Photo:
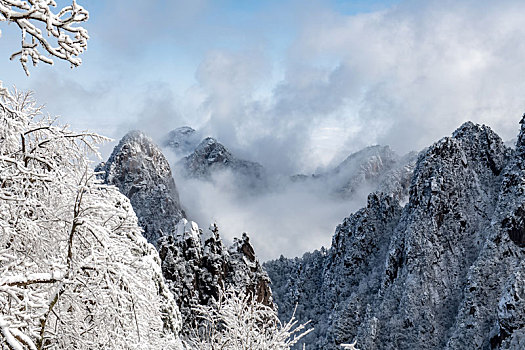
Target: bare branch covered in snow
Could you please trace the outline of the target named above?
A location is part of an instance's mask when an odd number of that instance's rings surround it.
[[[314,329],[307,329],[308,323],[300,325],[293,315],[289,322],[282,324],[277,317],[277,312],[271,308],[256,301],[254,297],[238,291],[229,290],[220,292],[219,298],[214,305],[202,305],[196,306],[196,312],[200,317],[200,321],[194,326],[192,338],[186,340],[186,345],[189,349],[212,350],[216,349],[233,350],[288,350]]]
[[[74,0],[72,4],[56,11],[57,3],[53,0],[0,0],[0,21],[15,23],[21,29],[21,49],[11,55],[11,59],[19,58],[25,73],[29,75],[27,64],[30,60],[35,67],[40,61],[53,65],[53,57],[68,61],[72,67],[78,66],[83,62],[78,56],[86,50],[89,37],[87,30],[78,24],[87,21],[90,13]],[[43,48],[45,52],[41,53],[38,48]]]
[[[348,344],[341,344],[341,346],[343,349],[352,350],[360,350],[355,347],[357,342],[357,341],[352,342],[354,343]]]

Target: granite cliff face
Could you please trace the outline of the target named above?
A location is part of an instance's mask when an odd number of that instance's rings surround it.
[[[107,162],[99,165],[96,170],[101,172],[101,177],[104,182],[116,186],[130,201],[139,220],[139,225],[144,229],[143,234],[148,241],[157,247],[157,240],[164,236],[174,234],[177,224],[185,215],[180,202],[178,193],[169,164],[162,152],[149,137],[139,131],[132,131],[125,135],[114,149]]]
[[[264,264],[273,283],[274,299],[283,318],[288,318],[297,302],[299,320],[312,319],[316,330],[309,339],[307,349],[337,349],[339,344],[357,340],[359,349],[523,349],[525,320],[523,297],[523,246],[525,235],[525,130],[520,133],[515,152],[505,146],[500,138],[488,127],[465,122],[451,137],[443,138],[419,155],[411,180],[408,202],[402,208],[393,192],[387,193],[376,192],[369,196],[367,207],[346,218],[337,228],[330,249],[307,254],[300,259],[281,259]]]

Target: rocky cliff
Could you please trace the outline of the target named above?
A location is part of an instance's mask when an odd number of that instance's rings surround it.
[[[408,203],[402,207],[393,193],[374,193],[369,196],[367,207],[346,218],[336,230],[330,249],[305,255],[302,259],[281,259],[264,264],[273,283],[274,298],[284,319],[288,318],[297,302],[299,320],[312,319],[317,331],[311,335],[307,349],[337,349],[339,344],[356,340],[360,349],[523,349],[525,319],[523,299],[523,276],[525,201],[525,131],[520,132],[515,153],[488,127],[465,122],[451,137],[444,138],[420,153],[411,180]]]
[[[115,185],[121,193],[128,197],[139,220],[139,224],[143,230],[143,234],[148,241],[156,246],[159,238],[167,235],[171,235],[175,232],[177,224],[185,215],[180,202],[178,193],[169,164],[162,152],[149,137],[139,131],[132,131],[125,135],[114,149],[107,162],[100,164],[96,169],[105,183]]]

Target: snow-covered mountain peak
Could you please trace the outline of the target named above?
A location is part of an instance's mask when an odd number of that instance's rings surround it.
[[[157,145],[146,135],[140,131],[132,131],[125,135],[114,149],[107,162],[99,165],[97,171],[102,172],[100,176],[105,183],[112,184],[119,188],[120,192],[128,197],[139,219],[139,223],[144,231],[144,235],[150,243],[155,245],[160,237],[174,234],[176,230],[176,225],[185,215],[180,204],[178,192],[173,179],[169,163]]]
[[[237,158],[222,144],[212,137],[207,137],[197,146],[193,153],[181,159],[177,164],[177,166],[184,177],[205,180],[212,180],[214,175],[226,171],[231,172],[240,188],[245,188],[251,190],[265,187],[267,179],[266,173],[262,165],[258,163]]]
[[[173,130],[168,133],[164,138],[162,142],[163,147],[166,147],[173,151],[177,154],[184,156],[194,151],[199,143],[201,137],[199,132],[192,128],[188,126],[184,126]]]
[[[375,172],[389,163],[393,163],[399,159],[399,156],[388,146],[373,145],[365,148],[350,155],[333,170],[337,172],[345,171],[347,169],[353,169],[360,170],[368,167],[368,170]]]
[[[207,137],[197,146],[194,153],[202,159],[206,160],[208,164],[216,164],[221,163],[226,164],[234,159],[231,153],[220,143],[215,139],[211,137]]]

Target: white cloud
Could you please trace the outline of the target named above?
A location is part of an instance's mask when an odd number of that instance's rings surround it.
[[[231,173],[224,172],[214,175],[213,183],[186,179],[180,176],[175,177],[181,200],[192,220],[197,222],[205,229],[210,223],[217,222],[222,236],[230,245],[234,237],[240,237],[243,232],[247,232],[258,256],[263,261],[277,258],[282,254],[288,257],[301,256],[305,252],[329,246],[335,227],[345,217],[365,204],[366,195],[358,194],[354,200],[341,200],[315,183],[298,183],[275,187],[268,192],[257,194],[247,194],[235,186],[235,178]],[[287,183],[285,178],[280,184]]]
[[[285,174],[302,171],[311,172],[370,144],[389,144],[400,153],[420,149],[447,135],[467,120],[490,125],[506,140],[515,136],[519,119],[525,109],[525,25],[525,3],[517,1],[406,1],[386,10],[354,15],[342,15],[319,5],[298,9],[299,33],[282,62],[271,61],[267,56],[256,57],[226,49],[216,51],[204,60],[199,71],[197,89],[205,101],[194,110],[204,107],[209,118],[204,128],[242,156],[262,163],[273,172]],[[263,257],[276,257],[280,251],[293,255],[328,243],[336,224],[361,202],[347,203],[346,207],[316,194],[287,189],[248,200],[219,185],[200,188],[182,181],[182,199],[187,198],[186,189],[196,201],[188,203],[199,220],[209,221],[212,216],[223,226],[223,231],[236,235],[243,231],[251,232],[257,249]],[[282,77],[264,94],[257,93],[257,87],[275,77],[275,71],[283,71]],[[274,74],[266,73],[269,64]]]

